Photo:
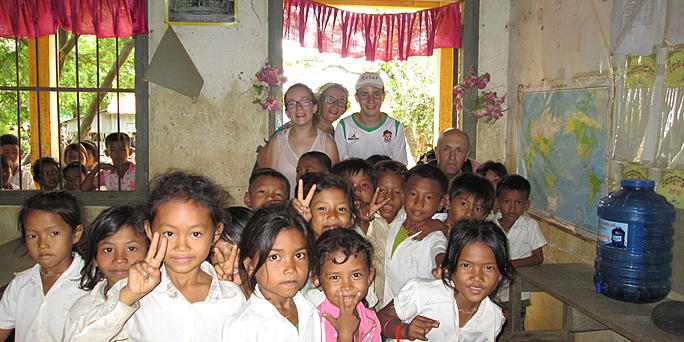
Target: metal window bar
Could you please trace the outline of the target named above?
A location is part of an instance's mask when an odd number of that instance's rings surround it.
[[[49,150],[45,152],[42,140],[44,133],[41,126],[41,99],[55,92],[57,104],[56,108],[57,118],[57,139],[59,156],[55,158],[61,164],[65,163],[63,159],[65,148],[63,141],[60,94],[74,92],[76,101],[76,137],[71,141],[81,144],[81,93],[93,93],[97,108],[95,113],[97,132],[95,136],[98,152],[101,150],[102,138],[100,111],[101,100],[99,96],[103,93],[112,93],[116,98],[116,128],[118,132],[122,132],[121,119],[121,102],[120,93],[137,93],[135,88],[121,88],[120,78],[121,74],[120,60],[119,56],[120,50],[119,38],[115,38],[115,75],[116,83],[115,87],[101,87],[100,66],[100,39],[95,40],[96,87],[81,87],[81,72],[79,46],[79,38],[77,35],[74,46],[75,52],[74,58],[75,62],[75,87],[63,86],[60,81],[60,69],[55,67],[55,86],[45,86],[41,84],[40,69],[40,60],[38,38],[35,42],[36,46],[33,56],[26,56],[30,58],[34,58],[36,79],[34,85],[22,86],[21,81],[20,55],[21,49],[18,38],[1,38],[5,39],[14,39],[14,62],[15,66],[14,85],[0,85],[0,92],[12,92],[16,94],[16,107],[17,137],[19,141],[19,155],[21,161],[24,152],[21,144],[23,132],[21,113],[22,109],[22,102],[21,98],[22,92],[35,92],[37,117],[38,158],[51,154]],[[18,173],[20,189],[24,191],[22,169],[32,166],[25,166],[20,160]],[[55,64],[60,66],[60,47],[59,39],[55,39]],[[121,178],[118,178],[118,188],[121,189]],[[97,163],[101,162],[99,153],[97,153]],[[98,189],[100,188],[100,177],[97,177]],[[81,158],[79,153],[79,162]]]

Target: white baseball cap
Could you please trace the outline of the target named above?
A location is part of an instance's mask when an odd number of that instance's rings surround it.
[[[363,72],[359,77],[356,84],[355,89],[357,90],[362,87],[370,85],[384,90],[384,83],[379,74],[372,72]]]

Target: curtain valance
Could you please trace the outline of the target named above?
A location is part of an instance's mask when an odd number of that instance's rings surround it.
[[[0,37],[10,36],[34,38],[54,34],[59,27],[77,34],[84,34],[95,35],[99,38],[124,37],[148,33],[148,25],[146,11],[146,0],[0,0]]]
[[[431,56],[434,48],[461,48],[461,21],[460,2],[412,13],[390,14],[366,14],[347,11],[325,5],[309,0],[284,0],[284,39],[298,41],[302,46],[315,48],[322,52],[330,52],[339,54],[344,57],[364,57],[368,60],[405,60],[411,56]]]

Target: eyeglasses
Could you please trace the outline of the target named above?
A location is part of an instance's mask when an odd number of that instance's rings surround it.
[[[297,105],[301,105],[303,107],[308,107],[312,105],[312,100],[308,98],[302,98],[298,101],[294,100],[287,101],[286,104],[286,109],[291,109],[296,108]]]
[[[334,97],[325,95],[323,98],[324,102],[330,104],[335,104],[341,107],[345,107],[346,109],[347,104],[347,100],[342,99],[338,99]]]

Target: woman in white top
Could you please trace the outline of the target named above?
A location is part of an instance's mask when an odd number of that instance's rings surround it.
[[[17,274],[4,292],[0,305],[0,341],[5,341],[14,328],[16,341],[61,341],[66,313],[73,303],[87,293],[79,288],[80,271],[83,266],[83,259],[77,254],[72,252],[74,244],[79,240],[83,231],[81,205],[73,195],[63,191],[37,193],[27,200],[19,213],[19,228],[29,255],[37,264],[32,268]]]
[[[505,320],[501,309],[489,299],[489,295],[494,292],[503,278],[510,279],[509,273],[512,268],[508,259],[506,237],[494,223],[478,220],[463,220],[454,226],[450,234],[448,247],[440,270],[436,271],[442,278],[437,280],[411,279],[401,290],[398,296],[379,312],[384,335],[402,341],[414,340],[474,342],[495,342]]]
[[[325,153],[331,160],[333,165],[339,161],[338,151],[334,139],[323,131],[315,127],[313,121],[314,115],[318,109],[315,96],[310,88],[303,84],[299,83],[290,87],[286,92],[284,97],[285,101],[286,114],[291,121],[291,127],[286,128],[274,135],[268,144],[259,152],[258,159],[259,168],[273,168],[284,174],[289,179],[291,190],[290,197],[294,195],[297,162],[302,154],[311,151],[317,151]]]
[[[313,237],[307,223],[297,212],[285,205],[275,204],[264,207],[256,212],[246,226],[241,239],[239,265],[244,288],[251,296],[235,315],[227,320],[224,326],[222,340],[226,342],[239,341],[321,342],[321,323],[318,310],[299,292],[307,281],[309,273],[316,261]]]

